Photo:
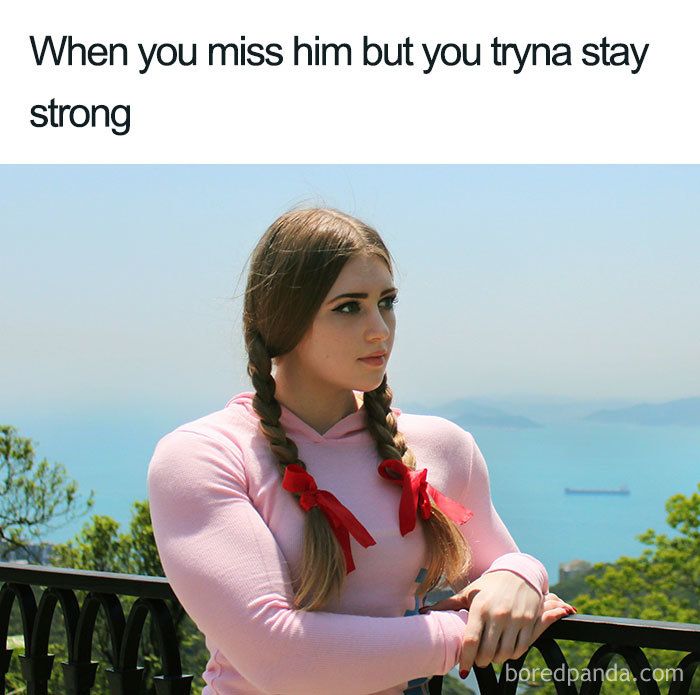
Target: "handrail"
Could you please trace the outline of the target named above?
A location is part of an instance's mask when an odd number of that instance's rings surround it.
[[[142,575],[59,568],[48,565],[37,565],[7,562],[0,562],[0,581],[25,583],[37,586],[48,586],[73,589],[168,600],[177,600],[167,578]]]

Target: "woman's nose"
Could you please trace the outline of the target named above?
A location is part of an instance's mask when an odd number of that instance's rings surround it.
[[[371,315],[370,322],[367,330],[369,338],[378,338],[385,339],[389,337],[390,333],[390,328],[385,318],[377,308]]]

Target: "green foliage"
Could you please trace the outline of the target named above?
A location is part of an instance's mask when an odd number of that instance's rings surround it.
[[[148,500],[134,502],[128,533],[120,533],[118,523],[109,516],[94,515],[91,520],[72,541],[54,547],[52,553],[52,564],[63,567],[150,576],[164,576],[153,533]],[[178,602],[170,605],[182,659],[183,673],[194,674],[192,693],[199,692],[204,685],[201,675],[205,669],[209,654],[202,635]],[[139,653],[139,662],[145,669],[145,686],[143,693],[154,694],[153,676],[161,673],[156,634],[148,619],[145,626]],[[97,695],[108,695],[109,691],[104,670],[113,659],[106,625],[100,612],[94,638],[93,649],[97,646],[98,653],[94,658],[101,663],[93,693]],[[126,617],[136,599],[123,595],[120,599]],[[79,600],[82,604],[84,592],[78,592]]]
[[[576,598],[576,605],[580,612],[678,622],[700,623],[700,498],[700,494],[694,493],[687,497],[681,494],[674,495],[666,501],[667,523],[676,533],[672,536],[650,529],[636,537],[647,547],[638,558],[622,557],[615,563],[605,566],[601,564],[594,566],[603,570],[599,575],[587,577],[588,591]]]
[[[47,533],[62,527],[74,519],[84,515],[94,504],[94,494],[92,491],[83,509],[80,505],[77,482],[68,479],[65,467],[59,463],[50,464],[45,458],[36,463],[34,445],[30,439],[19,436],[16,428],[8,425],[0,425],[0,559],[5,559],[11,550],[22,549],[37,563],[41,562],[29,547],[33,541],[40,543]]]
[[[639,557],[622,556],[614,563],[597,563],[585,577],[586,588],[572,598],[566,597],[578,610],[579,614],[586,614],[700,624],[700,494],[694,492],[688,496],[676,494],[666,501],[667,522],[674,534],[658,533],[650,529],[636,537],[646,546]],[[659,682],[662,691],[668,690],[673,669],[686,653],[654,649],[644,649],[652,668],[670,669]],[[591,645],[561,641],[560,645],[570,666],[582,671],[598,645]],[[633,682],[618,680],[605,684],[600,692],[627,695],[639,692]],[[525,664],[529,669],[546,667],[538,652],[529,654]],[[532,691],[544,695],[555,695],[551,681]],[[690,691],[691,695],[700,695],[700,673],[693,679]],[[627,665],[617,658],[608,666],[619,674]],[[564,598],[566,593],[555,586],[551,590]]]
[[[132,515],[128,533],[119,533],[120,524],[109,516],[93,515],[90,523],[84,525],[74,539],[64,544],[55,545],[52,550],[51,561],[54,566],[99,571],[125,573],[152,576],[163,576],[164,572],[156,548],[147,501],[136,501],[132,507]]]

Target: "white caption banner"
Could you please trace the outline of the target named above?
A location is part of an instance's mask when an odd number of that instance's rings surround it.
[[[699,162],[698,131],[700,113],[697,83],[699,7],[697,2],[609,2],[600,0],[584,3],[502,1],[497,3],[439,2],[279,2],[123,2],[118,5],[40,0],[6,7],[0,37],[3,100],[0,141],[2,162],[329,163]]]

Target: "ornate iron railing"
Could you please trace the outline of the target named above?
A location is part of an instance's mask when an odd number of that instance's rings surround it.
[[[680,623],[620,618],[590,615],[572,615],[558,620],[542,635],[520,659],[505,662],[498,678],[492,666],[474,669],[481,695],[515,695],[519,682],[518,676],[528,653],[534,649],[540,652],[548,669],[548,680],[553,684],[557,695],[598,695],[603,684],[605,672],[615,656],[620,656],[628,666],[640,695],[661,695],[660,686],[654,676],[655,672],[642,648],[651,648],[685,653],[673,670],[673,676],[668,688],[668,695],[688,695],[696,668],[700,663],[700,624]],[[556,640],[601,644],[578,674],[567,662]],[[441,678],[435,677],[430,681],[431,693],[441,693]],[[580,680],[580,690],[575,689]],[[587,676],[581,678],[585,670]]]
[[[92,661],[92,643],[97,615],[101,607],[107,622],[114,660],[105,671],[113,695],[136,695],[140,692],[144,669],[137,663],[139,646],[146,618],[150,615],[156,633],[162,674],[154,677],[155,690],[160,695],[188,695],[191,691],[192,675],[183,674],[174,621],[166,602],[178,602],[166,578],[56,568],[15,563],[0,563],[0,638],[6,645],[11,610],[16,600],[20,609],[25,651],[19,658],[28,695],[46,695],[55,657],[48,653],[50,629],[57,604],[61,607],[67,641],[68,662],[61,662],[65,695],[90,695],[99,662]],[[678,675],[669,686],[668,695],[687,695],[695,670],[700,663],[700,625],[582,615],[574,615],[557,621],[530,647],[539,651],[551,672],[560,674],[553,682],[558,695],[596,695],[600,690],[604,672],[615,655],[622,657],[635,677],[639,695],[660,695],[660,689],[643,648],[679,651],[685,654],[678,664]],[[481,695],[515,695],[518,685],[518,676],[526,656],[505,663],[498,678],[492,666],[474,669]],[[585,667],[591,675],[577,691],[571,671],[558,644],[558,639],[601,644]],[[13,649],[0,650],[0,695],[5,695],[5,682]],[[429,683],[430,694],[441,693],[443,677],[435,675]],[[137,597],[126,617],[119,596]],[[37,605],[32,587],[45,587]],[[88,591],[80,607],[75,591]]]
[[[108,626],[112,652],[116,658],[106,671],[111,692],[115,695],[137,695],[140,691],[144,668],[137,665],[138,651],[146,618],[150,615],[157,637],[163,675],[154,676],[155,692],[165,695],[186,695],[190,693],[193,676],[182,674],[180,654],[173,620],[166,601],[177,601],[166,578],[76,570],[10,563],[0,563],[0,581],[5,582],[0,591],[0,640],[6,646],[10,614],[14,601],[18,602],[21,615],[25,654],[19,657],[22,674],[27,686],[27,695],[47,695],[54,657],[48,651],[51,624],[57,604],[62,610],[67,642],[68,661],[62,663],[65,695],[89,695],[94,684],[98,663],[91,659],[93,634],[98,613],[101,607]],[[0,649],[0,694],[4,695],[6,678],[13,649]],[[119,596],[137,596],[126,618]],[[75,593],[76,589],[89,592],[80,607]],[[45,588],[37,605],[32,586]]]

